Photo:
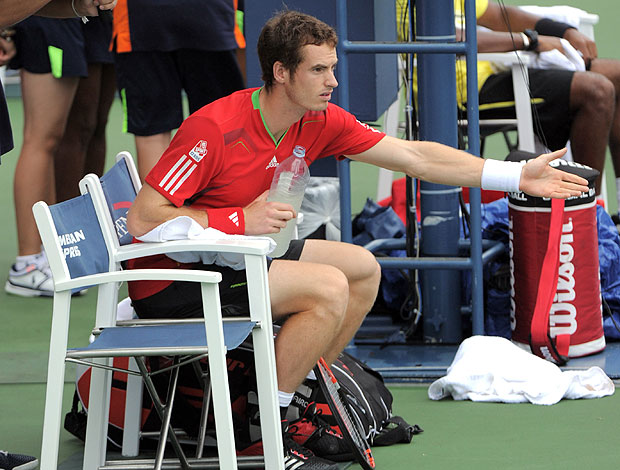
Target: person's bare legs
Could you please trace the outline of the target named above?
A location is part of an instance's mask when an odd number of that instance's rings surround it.
[[[90,145],[97,129],[100,116],[99,109],[101,102],[103,64],[88,64],[88,77],[80,78],[63,137],[58,146],[54,160],[54,173],[56,184],[56,200],[64,201],[80,194],[78,184],[80,180],[86,173],[86,161],[97,160],[90,165],[100,177],[105,161],[105,135],[102,143],[97,141],[97,145]],[[106,112],[103,124],[103,132],[108,118]],[[107,109],[109,111],[112,100],[108,98]],[[114,86],[114,79],[112,75],[112,86]]]
[[[353,337],[375,302],[381,278],[381,269],[374,255],[369,251],[354,244],[328,241],[306,240],[300,261],[332,265],[346,275],[349,291],[348,301],[344,320],[338,334],[323,354],[324,359],[330,364],[336,359]]]
[[[609,146],[616,179],[616,193],[617,201],[620,202],[620,107],[620,61],[612,59],[596,59],[592,61],[591,70],[601,74],[610,80],[614,87],[615,93],[615,97],[613,118],[609,138]]]
[[[602,173],[604,167],[606,148],[610,138],[610,132],[614,118],[615,110],[616,96],[612,82],[603,75],[593,72],[576,72],[571,84],[570,99],[570,108],[574,116],[570,134],[571,147],[575,161],[589,166],[598,170]],[[599,176],[596,187],[599,194],[601,177]]]
[[[135,137],[138,165],[138,170],[140,178],[143,182],[146,176],[157,162],[170,143],[171,137],[171,131],[148,136],[140,136],[136,135]]]
[[[32,207],[35,202],[42,200],[50,204],[55,203],[54,172],[53,158],[63,134],[70,108],[78,83],[78,77],[55,78],[50,74],[33,74],[23,70],[20,72],[24,113],[24,139],[14,177],[14,198],[18,239],[18,252],[20,256],[39,253],[41,249],[41,242],[32,212]]]
[[[285,261],[275,260],[269,270],[270,291],[273,317],[277,319],[288,316],[276,339],[276,354],[278,385],[281,391],[293,393],[321,356],[331,363],[350,341],[359,327],[363,319],[374,303],[380,279],[380,269],[372,254],[358,246],[321,240],[306,240],[300,261]]]
[[[102,175],[104,170],[107,146],[106,143],[106,130],[109,114],[116,92],[116,88],[115,69],[113,64],[102,64],[101,71],[101,82],[99,90],[99,105],[97,111],[97,119],[95,128],[88,147],[86,160],[84,170],[85,174],[91,173]]]

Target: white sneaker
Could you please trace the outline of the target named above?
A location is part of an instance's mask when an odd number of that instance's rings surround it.
[[[53,296],[53,292],[54,285],[50,269],[48,265],[38,266],[33,263],[20,270],[15,270],[15,264],[10,268],[8,280],[5,285],[5,291],[8,293],[25,297],[31,297],[44,296],[49,297]]]

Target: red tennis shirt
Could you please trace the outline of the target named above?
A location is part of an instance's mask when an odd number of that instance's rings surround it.
[[[325,111],[309,111],[297,122],[291,126],[278,143],[264,124],[258,98],[260,88],[239,91],[205,106],[187,118],[178,130],[169,147],[146,178],[146,183],[152,186],[177,207],[185,205],[198,209],[225,208],[245,207],[268,189],[278,164],[290,155],[297,144],[306,148],[306,161],[309,166],[314,160],[329,156],[355,155],[371,148],[383,138],[384,134],[359,121],[351,114],[339,107],[330,103]],[[165,288],[171,281],[141,281],[130,283],[129,289],[132,299],[145,298]],[[130,268],[181,267],[179,263],[163,255],[134,260],[130,264]]]

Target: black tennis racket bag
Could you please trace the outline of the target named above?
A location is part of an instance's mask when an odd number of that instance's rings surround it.
[[[392,415],[393,397],[380,374],[350,354],[343,351],[331,366],[331,370],[344,393],[345,398],[349,404],[355,420],[359,422],[361,428],[365,433],[365,437],[372,446],[378,446],[389,445],[402,442],[410,443],[413,435],[423,431],[418,425],[409,425],[403,418]],[[314,402],[317,408],[332,426],[338,425],[331,416],[331,412],[324,395],[319,386],[317,380],[307,379],[298,388],[294,396],[287,418],[294,420],[310,403]]]

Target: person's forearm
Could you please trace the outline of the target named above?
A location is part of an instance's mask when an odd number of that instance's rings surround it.
[[[527,12],[516,7],[508,6],[504,10],[497,4],[490,2],[487,11],[479,18],[477,22],[480,26],[484,26],[495,31],[505,31],[521,32],[527,29],[534,29],[536,22],[542,18]]]
[[[37,16],[42,16],[56,18],[68,18],[76,16],[71,4],[71,0],[50,0],[46,5],[36,12]]]
[[[408,153],[417,155],[413,158],[408,158],[411,163],[408,168],[404,168],[406,174],[413,177],[422,179],[426,181],[442,184],[458,186],[480,187],[481,177],[484,160],[452,147],[429,141],[409,141],[408,146]]]
[[[386,136],[370,149],[357,155],[349,155],[351,159],[371,164],[397,172],[401,172],[413,177],[440,184],[475,187],[480,185],[482,169],[485,160],[460,150],[434,142],[426,141],[409,141]]]
[[[0,27],[4,28],[12,25],[35,13],[45,6],[50,0],[2,0],[0,3],[2,9],[0,13]],[[68,6],[70,10],[70,1],[69,0]],[[55,2],[59,0],[54,0]],[[66,0],[61,1],[66,2]]]
[[[206,212],[189,208],[184,206],[176,207],[154,189],[146,182],[138,194],[127,215],[127,228],[131,235],[137,237],[142,236],[154,228],[169,220],[171,220],[179,216],[188,216],[194,219],[204,227],[208,227],[208,218]]]
[[[516,33],[488,31],[479,31],[477,41],[479,53],[506,52],[525,49],[522,34],[515,32]]]

